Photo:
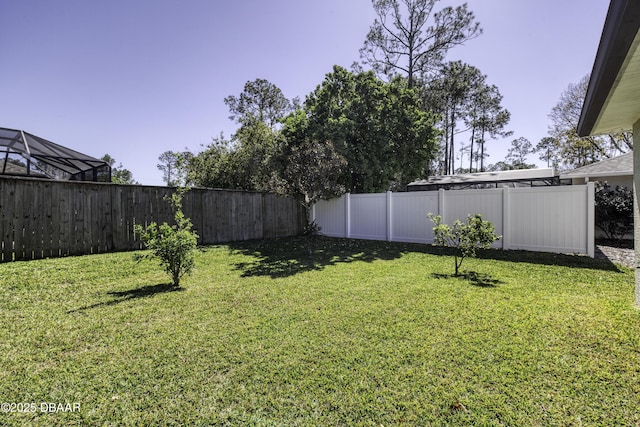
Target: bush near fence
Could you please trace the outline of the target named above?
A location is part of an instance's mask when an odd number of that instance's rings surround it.
[[[0,262],[139,249],[143,246],[138,237],[133,234],[134,224],[148,225],[151,221],[172,223],[173,216],[169,203],[163,199],[175,190],[165,187],[43,180],[39,179],[0,177]],[[201,189],[192,189],[184,196],[183,205],[185,214],[190,217],[199,236],[199,245],[245,240],[291,236],[301,234],[306,223],[306,211],[294,198],[264,193]]]

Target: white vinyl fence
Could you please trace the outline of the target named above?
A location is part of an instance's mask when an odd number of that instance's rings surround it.
[[[311,216],[322,229],[321,234],[332,237],[340,237],[404,242],[433,243],[433,223],[426,217],[429,212],[442,215],[444,223],[451,224],[457,219],[465,222],[468,215],[478,213],[485,219],[491,221],[501,238],[493,247],[505,249],[520,249],[545,252],[585,254],[594,257],[594,183],[580,186],[571,186],[438,191],[424,192],[361,194],[355,195],[347,194],[337,199],[322,201],[313,206]]]

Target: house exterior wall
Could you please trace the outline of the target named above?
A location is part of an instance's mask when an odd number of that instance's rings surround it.
[[[606,181],[611,187],[619,186],[629,188],[633,188],[633,176],[613,176],[609,177],[605,177],[596,179],[591,181],[597,181],[602,182]]]
[[[586,178],[572,178],[572,185],[582,185],[586,184]]]
[[[635,149],[633,156],[633,161],[634,173],[633,178],[634,200],[634,242],[640,242],[640,205],[639,201],[640,179],[640,173],[636,172],[640,170],[640,150]],[[635,304],[640,307],[640,244],[634,244],[635,256]],[[633,126],[633,137],[634,141],[640,141],[640,119]]]
[[[633,188],[633,176],[629,175],[613,175],[611,176],[602,176],[587,178],[572,178],[572,185],[583,185],[589,182],[606,182],[612,187],[620,186],[628,188]]]

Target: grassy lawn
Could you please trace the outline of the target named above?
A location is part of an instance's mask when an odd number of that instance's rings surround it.
[[[35,413],[0,413],[0,425],[254,425],[258,426],[323,425],[640,425],[640,311],[633,307],[633,271],[588,258],[535,253],[487,251],[461,265],[468,272],[464,278],[451,277],[454,259],[433,247],[321,238],[315,257],[311,260],[300,238],[206,247],[197,257],[197,269],[177,291],[168,286],[169,278],[151,260],[137,264],[130,253],[111,254],[0,264],[0,385],[0,402],[37,403]],[[40,402],[80,404],[78,412],[41,413]]]

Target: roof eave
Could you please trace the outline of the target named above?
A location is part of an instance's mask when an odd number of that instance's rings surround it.
[[[640,2],[629,0],[612,0],[608,11],[586,94],[577,128],[578,136],[588,136],[594,133],[594,129],[618,78],[628,53],[640,26],[640,22],[636,19],[625,19],[629,17],[638,16],[640,12]]]
[[[624,176],[633,176],[633,171],[625,171],[621,172],[602,172],[590,173],[568,174],[561,174],[559,179],[567,179],[590,178],[601,177]]]

